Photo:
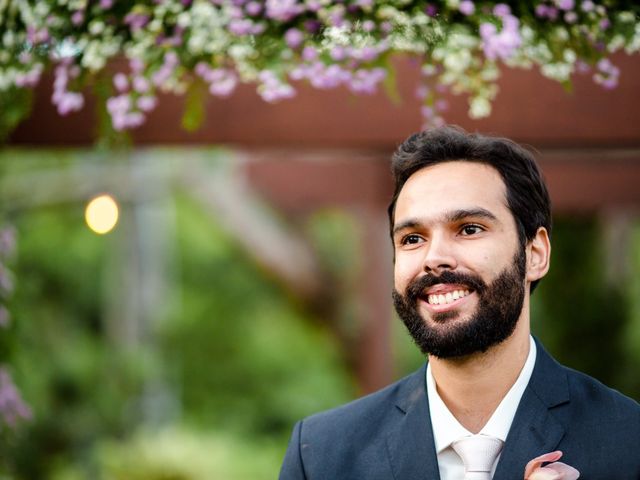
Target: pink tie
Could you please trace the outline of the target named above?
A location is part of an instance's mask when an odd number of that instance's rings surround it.
[[[452,447],[463,461],[465,468],[465,473],[464,480],[491,480],[491,473],[492,467],[503,446],[503,442],[497,438],[484,435],[474,435],[472,436],[464,437],[454,442]]]

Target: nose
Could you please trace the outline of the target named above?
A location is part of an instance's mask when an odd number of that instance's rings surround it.
[[[425,250],[425,255],[423,261],[423,268],[425,272],[430,273],[438,274],[445,270],[454,270],[457,266],[457,262],[453,247],[453,245],[443,235],[433,235],[429,240],[428,246]]]

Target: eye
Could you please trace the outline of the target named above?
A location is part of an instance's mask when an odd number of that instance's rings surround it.
[[[477,234],[485,230],[481,226],[474,224],[468,224],[466,225],[465,225],[461,228],[460,233],[464,236],[469,236]]]
[[[401,239],[401,244],[404,245],[415,245],[420,243],[424,241],[423,240],[422,237],[416,234],[410,234],[408,235],[407,235]]]

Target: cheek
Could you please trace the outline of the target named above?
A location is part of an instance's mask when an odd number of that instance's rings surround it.
[[[400,292],[403,292],[407,286],[421,271],[419,262],[416,259],[404,252],[405,253],[396,254],[396,260],[394,266],[394,288]]]

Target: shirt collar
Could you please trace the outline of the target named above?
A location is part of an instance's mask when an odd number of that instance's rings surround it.
[[[479,433],[492,436],[505,441],[521,398],[531,377],[535,363],[536,355],[536,345],[530,335],[530,346],[528,355],[524,365],[517,379],[498,406],[487,423]],[[448,447],[455,441],[464,436],[474,435],[460,424],[447,407],[437,391],[435,382],[431,370],[431,365],[429,364],[426,371],[426,380],[430,415],[434,437],[435,449],[438,454]]]

